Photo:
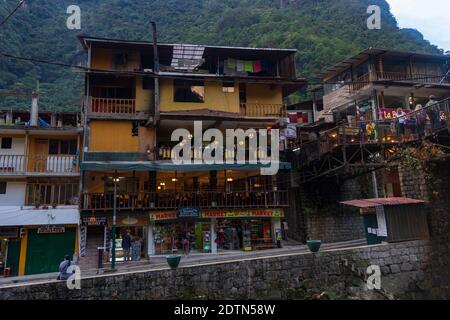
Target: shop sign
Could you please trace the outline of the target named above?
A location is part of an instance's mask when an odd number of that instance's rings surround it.
[[[261,218],[265,217],[272,218],[279,218],[284,216],[283,210],[279,209],[256,209],[254,210],[227,210],[205,211],[202,212],[202,217],[207,218],[256,218],[260,217]]]
[[[198,209],[194,208],[182,208],[178,209],[178,216],[181,218],[188,218],[199,217],[200,215],[200,213]]]
[[[82,220],[82,224],[85,226],[103,226],[107,225],[107,218],[105,217],[83,217]]]
[[[150,213],[150,220],[153,221],[172,220],[174,220],[178,218],[177,212],[173,211],[174,212],[164,212]]]
[[[19,236],[19,229],[18,227],[14,227],[12,228],[0,228],[0,238],[18,238]]]
[[[397,118],[398,116],[397,109],[387,108],[380,108],[379,111],[380,119],[384,120],[388,120]],[[406,114],[410,112],[412,110],[404,110],[402,111]]]
[[[37,231],[38,234],[61,234],[65,233],[65,227],[63,226],[40,226]]]

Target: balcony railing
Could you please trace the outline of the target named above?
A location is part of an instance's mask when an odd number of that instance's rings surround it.
[[[264,208],[289,207],[288,190],[276,191],[254,191],[248,192],[244,191],[236,192],[225,192],[221,190],[219,191],[183,192],[157,192],[129,194],[117,194],[116,205],[117,210],[148,210],[152,209],[165,210],[175,210],[181,207],[192,207],[202,209],[227,208]],[[89,193],[83,195],[83,210],[112,210],[114,202],[114,195],[111,193]]]
[[[253,117],[271,117],[273,118],[286,117],[287,113],[287,109],[285,105],[281,104],[270,104],[248,103],[242,103],[240,108],[242,116]]]
[[[134,115],[136,112],[136,106],[135,99],[123,99],[107,98],[103,98],[91,97],[90,110],[91,113],[109,114],[126,115]]]
[[[23,175],[44,174],[53,175],[51,174],[60,175],[77,175],[79,172],[79,160],[78,156],[72,155],[32,155],[28,156],[22,155],[0,155],[0,175]]]

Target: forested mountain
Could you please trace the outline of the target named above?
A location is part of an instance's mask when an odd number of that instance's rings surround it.
[[[150,21],[157,21],[160,42],[183,42],[199,44],[291,48],[298,49],[297,62],[299,75],[310,78],[325,67],[368,47],[381,47],[438,53],[439,49],[423,39],[422,35],[414,30],[400,30],[386,0],[26,0],[25,4],[0,30],[0,52],[26,57],[75,64],[84,63],[85,56],[76,34],[135,40],[151,40]],[[82,94],[83,82],[82,74],[66,68],[10,59],[0,56],[0,91],[32,92],[37,78],[41,83],[41,104],[45,109],[62,110],[78,110]],[[376,4],[382,8],[382,30],[368,30],[366,23],[368,6]],[[67,7],[74,4],[81,7],[82,30],[67,30]],[[0,22],[17,4],[18,0],[0,0]],[[0,107],[11,106],[29,106],[29,100],[15,100],[11,98],[0,98]]]

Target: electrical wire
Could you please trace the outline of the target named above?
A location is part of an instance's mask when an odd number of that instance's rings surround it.
[[[26,0],[21,0],[12,12],[1,22],[0,23],[0,27],[1,27],[14,15],[23,4],[25,1]]]

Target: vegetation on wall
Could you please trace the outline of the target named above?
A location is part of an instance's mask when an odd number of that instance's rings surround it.
[[[441,52],[438,48],[425,41],[420,33],[414,30],[400,30],[385,0],[182,0],[30,0],[0,31],[0,51],[20,56],[61,62],[76,65],[84,63],[85,55],[75,35],[82,33],[102,37],[151,41],[150,20],[157,22],[160,41],[173,43],[180,42],[221,45],[288,48],[294,48],[299,51],[296,59],[298,74],[311,79],[324,68],[368,47],[378,47],[436,53]],[[83,75],[67,68],[10,59],[0,56],[0,91],[14,91],[30,93],[34,88],[37,79],[41,81],[41,107],[54,110],[79,110],[83,86]],[[382,9],[382,30],[368,30],[366,21],[369,16],[366,12],[369,5],[379,5]],[[68,5],[78,5],[81,9],[82,30],[68,30],[66,26]],[[0,98],[0,107],[27,107],[30,101],[12,98]],[[6,16],[18,2],[14,0],[4,0],[0,5],[0,17]]]

